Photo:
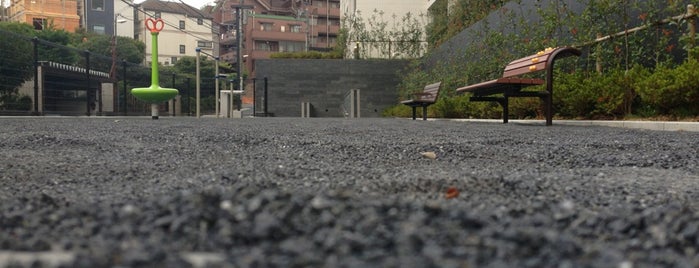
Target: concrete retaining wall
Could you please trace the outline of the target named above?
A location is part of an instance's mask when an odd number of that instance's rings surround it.
[[[309,102],[311,106],[310,117],[344,117],[342,106],[346,96],[351,89],[360,89],[361,117],[380,117],[383,110],[398,103],[398,95],[396,87],[399,82],[398,73],[407,66],[408,61],[402,60],[321,60],[299,59],[271,59],[267,60],[257,60],[255,63],[256,79],[261,80],[268,77],[268,113],[278,117],[301,117],[301,102]],[[261,102],[262,87],[258,86],[256,93],[258,102]]]

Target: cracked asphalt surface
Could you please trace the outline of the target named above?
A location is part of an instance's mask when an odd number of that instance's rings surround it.
[[[71,257],[56,263],[35,257],[31,267],[505,267],[699,267],[699,133],[556,125],[552,126],[442,121],[416,121],[401,119],[331,119],[265,118],[229,119],[162,118],[156,121],[142,118],[0,118],[0,254],[0,266],[21,266],[25,264],[11,257],[26,254],[64,253]],[[447,198],[449,188],[459,191],[457,197]],[[423,152],[434,152],[436,159],[423,156]],[[194,262],[191,253],[203,258]]]

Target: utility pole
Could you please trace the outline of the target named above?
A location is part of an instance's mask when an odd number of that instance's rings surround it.
[[[243,88],[242,59],[241,46],[242,48],[242,35],[241,37],[242,29],[242,24],[243,18],[242,14],[243,10],[248,9],[254,9],[254,6],[250,5],[244,5],[244,0],[240,0],[240,4],[230,6],[235,9],[236,15],[236,24],[237,54],[237,70],[238,90],[242,92]],[[233,102],[233,94],[231,94],[231,105]],[[240,107],[237,108],[240,110]]]
[[[326,0],[326,48],[329,48],[330,46],[329,33],[330,24],[329,15],[329,11],[330,7],[329,4],[329,0]]]

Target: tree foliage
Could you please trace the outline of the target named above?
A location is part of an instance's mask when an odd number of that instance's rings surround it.
[[[360,11],[355,12],[355,15],[346,15],[346,21],[343,25],[346,32],[345,42],[355,43],[355,47],[351,47],[354,58],[393,58],[397,56],[405,58],[416,58],[422,56],[426,50],[425,30],[424,27],[426,18],[425,14],[406,13],[401,17],[395,14],[390,14],[391,19],[384,18],[387,14],[383,11],[375,9],[369,14],[365,14]]]
[[[18,87],[33,75],[33,56],[31,43],[29,38],[34,34],[34,30],[30,25],[18,23],[14,23],[0,22],[0,98],[4,98],[4,96],[15,94]]]
[[[26,98],[16,96],[17,90],[24,82],[32,77],[34,72],[33,39],[36,38],[38,61],[50,61],[70,65],[84,66],[84,52],[89,51],[95,58],[110,59],[112,54],[111,36],[88,33],[83,30],[73,33],[58,29],[49,24],[44,30],[35,30],[30,24],[11,22],[0,22],[0,73],[0,104],[6,109],[11,105],[26,106]],[[130,38],[118,37],[117,44],[117,57],[120,62],[122,58],[132,63],[142,63],[145,56],[145,45],[141,42]],[[108,70],[111,66],[111,60],[91,61],[91,69]]]
[[[134,63],[142,63],[145,57],[145,45],[143,42],[135,40],[131,38],[116,36],[116,54],[117,58],[126,60],[127,62]],[[106,35],[91,34],[84,37],[78,44],[78,48],[82,50],[87,50],[93,53],[111,57],[112,51],[112,41],[113,37]]]

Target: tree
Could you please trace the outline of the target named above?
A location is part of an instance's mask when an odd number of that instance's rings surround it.
[[[77,38],[73,40],[79,40],[76,47],[82,50],[86,50],[98,55],[111,58],[112,54],[112,36],[86,33],[79,33]],[[117,62],[121,62],[121,58],[131,63],[142,63],[145,57],[145,44],[140,41],[125,37],[117,37],[116,44],[116,52]],[[105,70],[109,70],[111,66],[111,61],[102,61],[100,66],[94,66],[97,68]]]
[[[72,38],[72,34],[63,30],[57,29],[51,24],[44,29],[39,31],[35,31],[35,35],[41,40],[39,48],[39,60],[57,62],[70,65],[73,65],[77,63],[79,59],[79,55],[71,45]]]
[[[375,8],[372,13],[366,20],[361,11],[357,11],[354,15],[349,16],[345,23],[347,26],[338,38],[338,42],[356,42],[358,47],[354,52],[354,58],[361,58],[375,57],[382,58],[392,58],[396,55],[401,55],[404,57],[413,58],[421,56],[425,49],[425,38],[423,26],[423,22],[425,18],[424,14],[416,15],[412,13],[406,13],[400,18],[395,14],[391,15],[393,23],[391,26],[384,17],[385,13]]]
[[[10,22],[0,22],[0,52],[0,82],[0,102],[4,103],[7,98],[17,93],[17,88],[21,85],[33,75],[33,56],[30,38],[34,33],[34,29],[29,24]]]

